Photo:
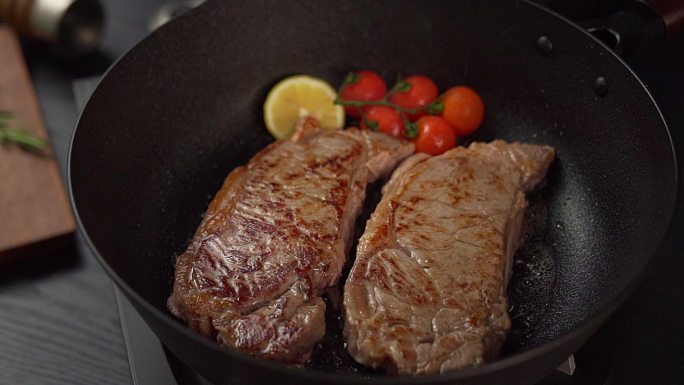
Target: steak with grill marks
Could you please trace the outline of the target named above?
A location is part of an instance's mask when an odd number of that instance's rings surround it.
[[[409,158],[398,167],[383,190],[383,197],[367,224],[357,249],[357,257],[344,288],[345,334],[350,354],[360,363],[404,374],[433,373],[479,365],[496,357],[511,325],[505,294],[512,256],[522,241],[522,220],[527,203],[524,195],[542,180],[554,156],[554,149],[545,146],[496,141],[487,144],[473,143],[467,148],[459,147],[435,157],[419,154]]]
[[[414,152],[412,143],[377,133],[355,129],[331,131],[319,129],[314,120],[304,120],[291,140],[275,142],[253,157],[247,165],[231,172],[210,205],[187,250],[177,260],[173,292],[168,302],[168,309],[202,335],[216,339],[220,344],[255,356],[291,363],[304,363],[325,331],[325,304],[321,297],[326,288],[337,284],[350,247],[354,223],[361,209],[367,183],[392,170],[399,161]]]

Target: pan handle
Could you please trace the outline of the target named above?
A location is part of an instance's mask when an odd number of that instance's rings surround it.
[[[592,34],[622,56],[628,56],[634,52],[640,51],[648,47],[653,43],[675,34],[684,29],[684,0],[634,0],[628,2],[623,9],[607,18],[589,21],[581,24]]]
[[[653,10],[653,11],[659,15],[664,25],[667,35],[671,35],[676,33],[684,28],[684,2],[681,0],[637,0],[640,2],[645,4]]]

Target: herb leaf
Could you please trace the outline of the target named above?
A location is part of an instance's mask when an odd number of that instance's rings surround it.
[[[417,137],[418,135],[418,126],[414,123],[408,123],[406,126],[405,136],[409,139],[413,139]]]
[[[425,110],[428,114],[432,115],[436,115],[441,114],[444,108],[444,104],[441,98],[439,98],[426,106],[425,105]]]
[[[375,131],[379,131],[379,122],[375,120],[373,120],[365,119],[365,124],[370,130]]]
[[[32,134],[24,130],[9,127],[9,123],[13,118],[12,114],[6,111],[0,111],[0,144],[5,145],[14,144],[22,148],[22,149],[34,152],[40,152],[47,148],[48,144],[47,141]]]
[[[397,92],[405,92],[409,91],[412,87],[412,85],[411,84],[404,81],[401,78],[397,80],[397,81],[387,93],[384,100],[388,100],[391,96],[392,95]]]
[[[358,81],[359,77],[358,73],[354,72],[349,72],[345,77],[344,82],[343,80],[342,88],[349,85],[356,83]]]
[[[35,150],[39,151],[44,150],[47,146],[47,142],[43,139],[37,137],[23,130],[15,129],[5,128],[1,130],[4,131],[4,140],[10,142],[14,143],[26,149],[31,150]]]
[[[402,80],[398,82],[396,86],[396,91],[399,92],[406,92],[412,89],[412,84],[406,82]]]

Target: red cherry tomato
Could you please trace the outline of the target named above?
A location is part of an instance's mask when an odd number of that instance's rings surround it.
[[[379,100],[383,98],[387,92],[387,86],[384,80],[375,72],[367,70],[361,70],[350,74],[345,81],[346,83],[340,91],[340,98],[344,100],[364,101],[375,100]],[[362,117],[359,113],[359,108],[354,106],[345,106],[345,111],[347,115],[357,118]]]
[[[421,75],[413,75],[403,79],[403,82],[409,85],[407,90],[394,92],[390,97],[389,101],[401,107],[409,109],[419,109],[424,107],[438,98],[439,94],[438,89],[434,82],[428,77]],[[408,115],[411,122],[416,120],[426,114],[423,112]]]
[[[405,129],[404,122],[399,112],[390,107],[379,105],[374,105],[366,108],[361,124],[361,128],[366,129],[370,129],[376,131],[380,131],[392,136],[399,138],[403,137]]]
[[[452,125],[457,136],[465,136],[474,132],[482,123],[484,116],[484,104],[479,94],[471,88],[464,86],[456,86],[446,91],[442,100],[444,107],[441,115]]]
[[[418,120],[417,124],[418,128],[418,134],[415,141],[416,152],[420,152],[427,153],[431,155],[439,155],[452,148],[456,145],[456,136],[452,127],[446,120],[438,116],[424,116]]]

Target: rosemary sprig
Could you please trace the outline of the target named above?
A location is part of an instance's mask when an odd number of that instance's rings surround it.
[[[0,111],[0,144],[7,146],[11,144],[14,144],[25,150],[33,152],[39,153],[46,149],[48,145],[47,141],[33,135],[25,130],[9,127],[10,123],[13,119],[13,117],[11,113],[7,111]]]

